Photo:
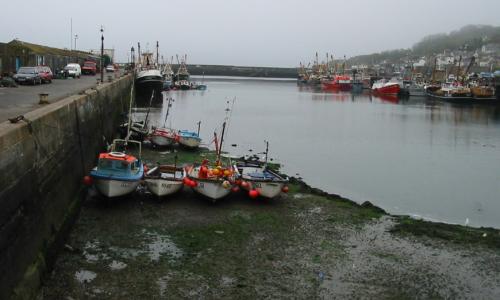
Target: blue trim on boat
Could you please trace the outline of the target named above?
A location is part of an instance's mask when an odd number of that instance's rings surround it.
[[[178,135],[184,138],[191,138],[199,140],[201,140],[201,139],[197,133],[195,132],[190,131],[186,130],[180,130],[178,133]]]
[[[91,170],[90,175],[91,176],[97,179],[104,179],[122,181],[135,181],[139,180],[143,177],[144,173],[143,165],[141,164],[140,168],[138,172],[134,174],[119,172],[111,170]]]

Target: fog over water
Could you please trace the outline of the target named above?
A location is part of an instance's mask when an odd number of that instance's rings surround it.
[[[310,61],[316,51],[324,55],[327,51],[337,57],[365,54],[386,50],[410,47],[426,35],[456,30],[468,24],[500,25],[500,1],[492,0],[467,1],[463,0],[425,0],[415,1],[385,0],[375,1],[367,0],[351,1],[321,0],[301,1],[295,0],[279,1],[257,0],[253,1],[203,0],[171,1],[131,1],[127,0],[101,1],[94,0],[82,1],[55,0],[46,2],[29,0],[21,2],[13,1],[2,1],[0,42],[8,42],[15,38],[29,42],[61,48],[74,47],[74,34],[78,35],[76,42],[78,50],[100,49],[100,25],[104,26],[105,48],[115,48],[117,60],[126,62],[130,48],[140,42],[143,48],[153,49],[156,41],[160,42],[161,53],[166,57],[178,54],[188,54],[188,63],[296,67],[300,61]],[[74,29],[71,34],[70,18]]]

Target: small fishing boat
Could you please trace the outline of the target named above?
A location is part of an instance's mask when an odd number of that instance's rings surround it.
[[[217,164],[213,166],[208,165],[210,161],[206,160],[200,165],[194,165],[187,168],[187,179],[184,183],[192,188],[195,192],[204,196],[210,199],[214,202],[230,194],[234,182],[236,177],[235,176],[234,168],[232,166],[224,167]]]
[[[173,145],[176,141],[176,134],[174,130],[166,128],[154,128],[149,137],[149,139],[153,145],[160,147],[164,147]]]
[[[198,148],[201,142],[201,139],[199,135],[200,129],[201,121],[197,123],[198,125],[198,130],[197,132],[186,130],[180,130],[177,134],[177,141],[179,144],[188,148]]]
[[[433,98],[450,102],[459,103],[467,103],[471,102],[472,98],[471,90],[468,88],[460,85],[456,83],[445,83],[438,89],[434,91],[427,89],[427,95]]]
[[[180,167],[176,165],[159,165],[146,172],[144,176],[144,180],[149,191],[153,194],[159,197],[168,195],[173,194],[181,190],[183,185],[184,179],[186,175],[184,168]]]
[[[218,140],[217,135],[214,131],[214,141],[216,148],[216,161],[214,165],[210,165],[208,160],[205,159],[200,165],[194,165],[187,168],[187,176],[185,180],[185,184],[191,187],[195,192],[212,200],[213,202],[226,196],[231,192],[235,180],[238,176],[238,171],[232,164],[230,158],[228,163],[224,166],[222,165],[221,156],[224,136],[228,115],[223,123],[220,144]],[[225,111],[228,112],[229,108]]]
[[[177,142],[181,145],[190,148],[196,148],[200,146],[201,140],[198,133],[192,131],[184,130],[180,130],[177,134]]]
[[[103,195],[107,197],[117,197],[126,195],[135,191],[143,176],[144,172],[143,165],[140,159],[133,156],[122,151],[116,151],[117,143],[123,142],[126,145],[132,143],[138,144],[139,150],[139,158],[141,151],[141,143],[136,141],[117,139],[113,141],[113,145],[110,152],[103,153],[99,154],[98,163],[96,167],[90,171],[90,175],[97,190]]]
[[[268,142],[266,142],[265,162],[259,160],[255,156],[238,162],[236,165],[239,174],[240,186],[249,192],[249,196],[253,198],[260,196],[271,199],[277,197],[282,192],[288,192],[288,178],[282,176],[268,168],[267,162],[268,148]]]
[[[177,140],[176,130],[166,127],[167,120],[169,115],[169,111],[172,104],[170,103],[174,100],[171,98],[167,98],[167,109],[164,121],[163,126],[158,128],[153,128],[153,129],[149,137],[149,139],[153,145],[161,147],[169,146],[175,144]]]
[[[390,94],[395,95],[399,94],[401,89],[399,83],[394,81],[388,81],[384,79],[383,79],[374,83],[372,87],[372,92],[376,94]]]
[[[97,166],[90,171],[90,181],[93,181],[95,187],[101,194],[107,197],[117,197],[126,195],[135,191],[141,180],[144,174],[144,168],[141,159],[141,142],[132,140],[129,140],[130,135],[130,125],[125,139],[114,139],[109,152],[99,153]],[[134,144],[138,146],[138,158],[125,152],[128,147]],[[131,124],[131,111],[133,99],[134,87],[134,83],[132,83],[129,110],[129,124]]]

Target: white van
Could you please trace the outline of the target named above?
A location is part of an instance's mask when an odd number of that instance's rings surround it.
[[[78,78],[80,78],[81,74],[81,67],[79,64],[75,63],[68,63],[64,68],[65,71],[67,71],[69,77]]]

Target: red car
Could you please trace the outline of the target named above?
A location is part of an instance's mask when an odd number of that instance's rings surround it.
[[[97,66],[96,62],[92,61],[85,61],[81,69],[83,74],[86,74],[95,75],[97,71]]]
[[[37,69],[38,69],[38,73],[43,83],[51,83],[53,78],[53,74],[49,66],[38,66]]]

